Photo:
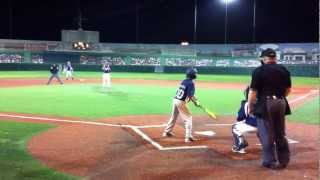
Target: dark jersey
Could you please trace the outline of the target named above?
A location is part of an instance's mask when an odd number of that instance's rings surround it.
[[[265,64],[255,69],[252,75],[252,79],[251,83],[250,88],[255,89],[258,93],[257,95],[258,99],[265,96],[275,95],[279,97],[283,97],[285,96],[285,92],[287,88],[291,87],[291,82],[290,73],[284,66],[276,64]]]
[[[245,109],[246,109],[245,104],[246,106],[247,101],[243,100],[242,102],[241,100],[241,104],[238,112],[237,121],[241,121],[245,120],[245,123],[252,126],[257,127],[257,122],[256,117],[254,117],[248,116]]]
[[[186,79],[182,81],[176,93],[176,96],[173,98],[178,99],[184,101],[188,98],[186,97],[193,97],[195,93],[195,87],[193,81],[190,79]]]
[[[71,65],[67,65],[67,71],[72,71],[73,69]]]
[[[103,66],[102,70],[103,70],[104,73],[110,73],[111,71],[111,70],[110,66]]]
[[[50,68],[50,72],[53,74],[57,74],[59,70],[57,66],[51,66]]]

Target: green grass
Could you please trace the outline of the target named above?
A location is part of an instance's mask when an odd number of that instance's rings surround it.
[[[14,112],[51,115],[60,116],[66,116],[79,117],[85,119],[91,119],[109,117],[122,115],[147,114],[170,114],[171,108],[171,102],[177,87],[162,87],[142,85],[114,85],[111,90],[103,90],[100,85],[92,84],[82,84],[84,85],[46,86],[41,86],[14,88],[6,88],[0,89],[0,108],[2,112]],[[196,93],[201,102],[217,112],[219,114],[234,114],[242,97],[241,91],[235,90],[198,89]],[[190,106],[193,112],[197,114],[203,113],[197,108]]]
[[[159,80],[181,80],[186,76],[183,74],[179,74],[145,73],[117,73],[112,73],[112,78],[140,79]],[[251,80],[251,76],[247,75],[211,75],[199,74],[197,81],[204,81],[222,83],[244,83],[248,84]],[[48,71],[0,71],[0,79],[3,78],[46,78],[50,75]],[[319,78],[303,77],[292,77],[293,86],[309,86],[318,87],[320,84]],[[75,72],[75,76],[79,78],[101,78],[101,72]]]
[[[319,96],[309,102],[308,102],[303,106],[295,110],[292,114],[293,115],[288,116],[289,120],[295,122],[302,122],[310,124],[320,124],[320,119],[319,106]]]
[[[53,127],[50,125],[38,124],[4,121],[0,121],[0,179],[7,180],[25,180],[29,179],[36,180],[62,180],[77,179],[76,177],[64,175],[53,170],[49,169],[34,159],[32,157],[26,150],[26,143],[31,137],[37,133],[47,130]]]

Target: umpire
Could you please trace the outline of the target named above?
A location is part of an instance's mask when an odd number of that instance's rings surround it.
[[[50,68],[51,75],[47,83],[48,86],[51,82],[53,78],[55,78],[61,83],[59,84],[63,84],[63,83],[59,77],[59,73],[58,75],[59,70],[58,66],[55,64],[53,64]]]
[[[263,58],[262,65],[253,71],[249,95],[249,113],[255,115],[257,118],[257,125],[259,134],[259,138],[262,145],[262,151],[263,155],[262,160],[262,166],[271,169],[282,169],[287,167],[290,159],[290,154],[288,142],[285,136],[285,115],[290,114],[290,108],[286,99],[291,89],[291,79],[289,71],[284,66],[277,64],[276,53],[273,49],[267,49],[262,52],[260,57]]]

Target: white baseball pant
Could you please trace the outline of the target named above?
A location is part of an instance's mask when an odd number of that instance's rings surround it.
[[[232,128],[233,133],[237,135],[238,136],[242,136],[248,133],[257,132],[257,128],[248,124],[245,123],[245,121],[238,121],[240,122],[236,122],[233,126],[233,130]]]
[[[102,86],[105,87],[111,87],[111,74],[109,73],[103,73],[102,82]]]
[[[72,73],[72,71],[67,70],[66,73],[66,79],[73,78]]]
[[[176,123],[176,122],[178,115],[180,115],[184,123],[185,127],[185,138],[189,138],[192,137],[192,117],[190,112],[186,104],[188,104],[184,101],[178,100],[179,99],[174,99],[172,103],[172,111],[171,118],[170,118],[164,131],[164,132],[168,133],[172,131]]]

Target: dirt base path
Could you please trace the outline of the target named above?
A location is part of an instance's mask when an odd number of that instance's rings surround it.
[[[279,171],[271,171],[260,167],[260,154],[261,150],[255,134],[248,135],[247,139],[249,143],[248,154],[238,155],[231,152],[232,139],[230,125],[233,121],[234,117],[221,117],[215,122],[203,116],[196,116],[194,120],[194,131],[212,131],[216,133],[213,137],[195,135],[200,139],[186,146],[198,146],[204,145],[208,148],[197,149],[173,150],[160,151],[130,128],[105,126],[97,124],[82,124],[77,122],[71,123],[77,119],[63,118],[71,122],[41,121],[43,123],[55,123],[57,127],[32,138],[28,145],[28,149],[32,155],[50,167],[59,171],[91,179],[128,179],[132,180],[145,179],[216,179],[257,179],[263,177],[263,179],[318,179],[318,155],[319,149],[317,145],[319,132],[318,126],[293,123],[287,125],[289,138],[300,143],[290,144],[292,154],[290,166],[286,169]],[[145,127],[165,124],[168,116],[150,115],[147,116],[131,116],[111,118],[99,120],[99,123],[105,123],[117,125],[143,126],[140,130],[154,141],[164,147],[178,147],[187,145],[183,142],[184,130],[180,120],[175,130],[175,138],[161,138],[162,127]],[[31,118],[22,120],[29,122],[40,122]],[[21,120],[20,118],[9,118],[4,119],[15,120]]]
[[[279,171],[271,171],[260,167],[261,148],[255,134],[248,135],[247,139],[249,143],[248,154],[238,155],[231,152],[232,141],[231,130],[231,124],[235,117],[219,117],[219,121],[213,121],[204,116],[194,117],[194,131],[211,131],[216,134],[212,136],[195,135],[199,140],[190,144],[183,143],[184,131],[181,120],[175,128],[175,138],[161,138],[163,124],[167,122],[167,116],[150,115],[142,116],[131,116],[101,119],[96,123],[84,122],[77,118],[33,117],[26,118],[27,114],[8,114],[13,116],[4,116],[4,113],[0,113],[0,119],[38,123],[55,123],[57,127],[33,137],[28,144],[28,149],[33,156],[50,167],[59,171],[83,177],[87,179],[128,179],[132,180],[145,179],[159,180],[168,179],[193,179],[209,180],[217,179],[318,179],[319,175],[318,146],[319,128],[315,125],[308,125],[296,123],[287,123],[287,136],[298,143],[290,144],[292,155],[290,164],[287,169]],[[46,79],[0,79],[0,87],[8,87],[42,85],[46,83]],[[304,96],[311,92],[311,87],[294,88],[291,100],[294,108],[318,95],[317,93]],[[176,86],[179,81],[166,81],[115,79],[113,83],[126,84],[140,84],[170,86]],[[206,88],[237,89],[242,89],[247,85],[241,84],[229,84],[198,82],[196,86]],[[89,80],[83,80],[67,81],[66,84],[77,83],[100,83],[96,78]],[[167,149],[179,147],[175,151]],[[296,101],[298,97],[306,97]],[[189,146],[201,148],[191,149]]]

